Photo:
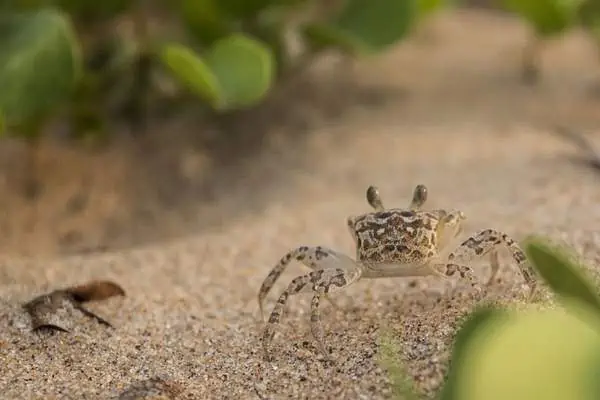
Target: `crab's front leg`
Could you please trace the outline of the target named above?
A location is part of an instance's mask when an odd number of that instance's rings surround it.
[[[362,269],[349,257],[344,256],[339,258],[339,268],[317,269],[305,275],[293,279],[286,289],[280,296],[271,314],[263,333],[263,339],[264,355],[266,360],[270,360],[270,344],[274,336],[276,327],[279,324],[287,302],[288,298],[293,295],[304,292],[313,292],[313,298],[311,304],[311,331],[316,341],[320,351],[328,357],[324,341],[324,332],[320,321],[319,306],[321,297],[333,292],[338,291],[350,285],[360,279]]]
[[[259,290],[258,298],[259,308],[262,320],[264,321],[264,300],[289,263],[294,260],[299,262],[313,270],[341,267],[342,268],[349,263],[341,260],[347,257],[332,250],[321,246],[312,247],[304,246],[300,246],[284,255],[266,277]],[[326,295],[326,299],[335,307],[340,308]]]
[[[529,299],[533,299],[537,286],[537,282],[535,276],[535,272],[528,262],[524,253],[515,241],[506,234],[496,230],[490,229],[486,229],[467,239],[454,251],[448,257],[448,263],[446,267],[446,274],[450,276],[459,271],[462,275],[473,276],[472,272],[469,267],[463,266],[478,257],[482,257],[488,254],[490,255],[492,270],[492,275],[488,281],[488,285],[494,280],[499,268],[498,253],[499,247],[506,247],[510,252],[525,281],[530,288]]]

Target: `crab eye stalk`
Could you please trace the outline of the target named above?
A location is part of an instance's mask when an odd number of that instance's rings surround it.
[[[414,189],[412,202],[416,205],[422,205],[426,202],[428,195],[428,190],[426,186],[422,184],[418,184]]]
[[[378,188],[374,186],[369,186],[366,193],[366,198],[368,202],[371,207],[378,211],[380,211],[384,209]]]

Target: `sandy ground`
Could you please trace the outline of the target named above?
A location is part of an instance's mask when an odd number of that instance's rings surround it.
[[[600,100],[589,95],[599,73],[588,43],[577,33],[549,46],[544,56],[544,81],[539,88],[522,87],[517,79],[518,57],[527,34],[516,21],[472,12],[441,16],[431,26],[432,39],[414,38],[383,57],[357,65],[353,73],[362,85],[386,89],[386,102],[375,96],[345,111],[343,118],[329,120],[306,111],[308,131],[302,138],[277,132],[265,139],[265,151],[238,167],[236,179],[215,179],[211,201],[202,201],[188,224],[202,225],[193,235],[159,243],[140,244],[135,248],[83,255],[57,256],[46,245],[55,234],[51,216],[29,236],[10,232],[1,247],[7,250],[0,263],[0,397],[8,399],[109,399],[150,378],[163,378],[164,398],[373,399],[390,398],[389,382],[377,363],[377,337],[385,329],[393,331],[401,343],[402,358],[423,397],[431,397],[440,386],[448,359],[448,347],[460,318],[475,305],[461,281],[453,290],[433,278],[363,281],[333,296],[340,310],[323,303],[322,319],[334,364],[326,363],[313,344],[308,325],[309,296],[290,298],[288,312],[274,340],[274,362],[263,363],[259,339],[262,329],[256,301],[257,290],[272,266],[287,250],[300,245],[324,245],[353,255],[353,246],[345,224],[346,217],[368,211],[364,193],[370,183],[378,186],[388,206],[408,204],[413,186],[421,182],[429,186],[429,207],[459,208],[467,214],[467,233],[493,226],[520,240],[530,233],[544,233],[575,246],[594,268],[600,266],[600,235],[596,228],[600,217],[598,173],[569,161],[573,148],[551,134],[553,124],[563,124],[588,132],[600,129]],[[70,333],[30,333],[30,322],[20,305],[41,293],[95,279],[110,279],[123,287],[127,295],[89,304],[89,309],[113,323],[114,330],[74,312],[70,321]],[[499,283],[490,288],[487,300],[507,303],[522,300],[524,293],[520,277],[507,261]],[[292,264],[269,297],[268,312],[285,283],[306,269]],[[489,274],[485,261],[476,263],[482,280]],[[32,237],[39,238],[41,251],[33,252]],[[31,253],[28,258],[10,253]],[[344,91],[329,96],[344,97]]]

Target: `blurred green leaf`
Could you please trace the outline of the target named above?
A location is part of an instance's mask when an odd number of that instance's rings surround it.
[[[30,119],[37,119],[68,98],[80,73],[81,63],[79,51],[69,19],[60,12],[51,10],[41,10],[36,12],[20,13],[3,13],[0,18],[0,106],[5,118],[5,123],[9,125],[23,123]]]
[[[234,34],[215,43],[206,56],[207,62],[220,84],[221,94],[220,108],[225,109],[239,108],[253,105],[265,96],[272,83],[274,71],[274,58],[270,49],[262,43],[241,34]]]
[[[160,52],[160,58],[162,62],[182,84],[195,94],[202,98],[214,107],[217,107],[220,101],[221,95],[219,84],[216,77],[213,73],[208,65],[194,52],[185,46],[178,44],[168,44],[163,47]]]
[[[287,15],[288,9],[276,8],[272,8],[264,12],[255,20],[251,30],[253,37],[262,41],[271,48],[275,61],[275,67],[279,73],[285,70],[288,66],[290,60],[285,38],[286,32]]]
[[[418,5],[419,15],[423,16],[434,12],[445,7],[450,0],[418,0]]]
[[[283,6],[292,6],[307,2],[307,0],[218,0],[218,7],[223,13],[225,15],[233,19],[253,19],[263,12]]]
[[[451,369],[457,368],[452,399],[459,400],[529,400],[533,399],[556,400],[594,400],[600,398],[600,385],[598,381],[598,368],[600,364],[600,322],[595,311],[579,301],[572,301],[565,309],[533,310],[519,312],[515,311],[501,321],[491,320],[479,326],[473,331],[465,344],[462,357],[458,360],[453,358]]]
[[[559,34],[563,32],[577,21],[577,14],[583,0],[503,0],[503,4],[507,10],[518,14],[529,22],[538,35],[545,37]]]
[[[72,16],[88,21],[100,20],[110,18],[129,9],[134,4],[134,0],[104,0],[100,1],[78,0],[0,0],[0,9],[15,11],[34,11],[43,8],[51,8],[58,7]]]
[[[409,32],[417,16],[418,10],[417,0],[348,0],[339,15],[328,23],[308,23],[302,29],[305,38],[315,50],[330,47],[338,47],[343,51],[355,54],[364,54],[382,51],[405,37]]]
[[[128,10],[134,5],[134,0],[103,0],[99,1],[81,0],[55,0],[53,2],[71,15],[84,21],[92,22],[93,21],[104,20],[115,17],[115,16]]]
[[[238,108],[242,108],[253,105],[261,99],[269,89],[273,78],[274,64],[274,58],[269,48],[259,42],[240,34],[234,34],[216,42],[203,57],[198,56],[191,50],[182,45],[172,44],[163,47],[160,53],[161,60],[184,85],[210,103],[213,108],[220,110],[228,110]]]
[[[248,18],[254,16],[260,11],[278,0],[219,0],[218,6],[227,16],[234,18]]]
[[[568,256],[565,251],[551,246],[543,239],[530,236],[524,245],[524,248],[528,258],[540,275],[557,295],[561,298],[571,299],[576,298],[592,307],[600,312],[600,298],[596,290],[584,273],[583,267],[575,264]]]
[[[458,381],[463,373],[463,368],[465,364],[465,360],[468,356],[468,346],[479,330],[491,323],[495,322],[504,321],[508,318],[508,313],[501,309],[486,306],[478,308],[467,317],[462,324],[455,337],[452,349],[452,363],[447,374],[445,383],[441,392],[440,400],[461,400],[457,393],[458,387]]]
[[[178,12],[182,19],[188,32],[201,44],[205,46],[209,46],[217,40],[222,38],[229,34],[232,30],[229,20],[223,16],[217,5],[217,0],[179,0],[179,8]]]
[[[579,11],[579,15],[582,26],[591,34],[592,38],[598,42],[600,39],[600,0],[585,0],[581,7]]]
[[[400,343],[398,343],[391,331],[385,331],[379,336],[378,345],[379,363],[385,368],[391,381],[392,393],[395,399],[410,400],[416,400],[417,396],[415,392],[414,385],[407,372],[400,361]]]

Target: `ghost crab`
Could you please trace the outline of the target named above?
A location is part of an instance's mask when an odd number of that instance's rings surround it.
[[[475,291],[481,294],[481,288],[468,263],[479,257],[489,256],[492,272],[486,286],[495,280],[499,267],[498,250],[502,247],[508,249],[523,278],[530,288],[529,299],[533,297],[536,287],[535,273],[527,261],[524,253],[512,238],[504,233],[493,229],[485,229],[466,239],[456,248],[451,247],[462,232],[462,223],[466,216],[459,210],[450,211],[441,209],[427,211],[422,209],[427,200],[428,190],[425,185],[416,185],[408,208],[385,209],[378,188],[371,186],[367,189],[366,196],[367,201],[374,211],[347,219],[347,225],[356,245],[356,259],[331,249],[320,246],[313,247],[301,246],[285,254],[264,280],[258,295],[260,313],[264,321],[264,299],[290,262],[295,260],[311,268],[311,272],[293,279],[278,299],[263,332],[264,355],[266,360],[271,360],[269,348],[289,296],[304,292],[312,292],[311,313],[311,331],[320,351],[328,358],[320,316],[319,306],[322,298],[329,299],[328,294],[345,288],[364,278],[383,278],[437,276],[445,279],[458,273],[461,278],[469,281]]]

